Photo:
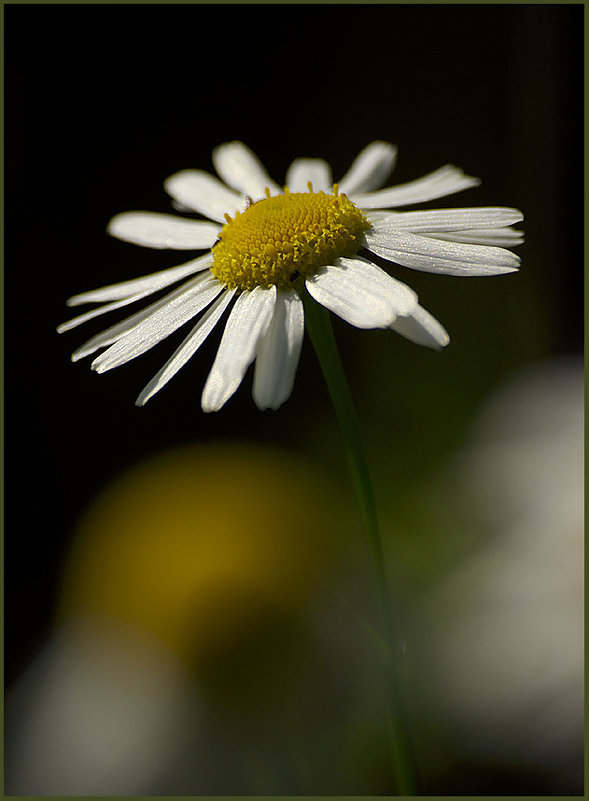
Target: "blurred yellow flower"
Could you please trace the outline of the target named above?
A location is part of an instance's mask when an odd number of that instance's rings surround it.
[[[341,549],[343,519],[341,501],[323,477],[297,458],[257,447],[218,445],[187,447],[159,456],[128,471],[101,494],[83,519],[65,572],[62,608],[63,616],[86,615],[114,619],[153,633],[184,658],[197,660],[243,646],[251,631],[271,620],[297,618],[312,600]]]

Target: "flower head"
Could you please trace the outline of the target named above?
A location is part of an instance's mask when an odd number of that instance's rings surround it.
[[[204,255],[157,273],[70,297],[68,304],[106,303],[59,326],[62,332],[96,316],[137,301],[183,280],[189,279],[152,304],[90,339],[71,356],[73,361],[106,347],[91,365],[100,373],[130,361],[200,314],[187,338],[140,394],[136,404],[142,405],[164,386],[193,355],[231,305],[217,355],[201,396],[204,411],[218,411],[238,388],[250,364],[255,360],[253,395],[259,409],[278,408],[291,394],[304,334],[303,292],[354,326],[361,328],[391,328],[416,343],[439,349],[450,342],[442,325],[419,305],[415,292],[370,261],[370,253],[407,268],[450,275],[495,275],[516,271],[521,260],[506,248],[520,243],[523,235],[510,227],[524,218],[519,210],[500,207],[399,212],[392,209],[440,198],[477,185],[479,181],[451,165],[406,184],[381,189],[396,161],[396,147],[386,142],[373,142],[357,156],[346,175],[334,185],[329,165],[321,159],[298,158],[290,165],[283,189],[273,181],[253,152],[239,141],[218,146],[213,152],[213,164],[223,182],[202,170],[183,170],[166,179],[165,186],[177,210],[199,213],[209,221],[149,212],[126,212],[113,217],[107,231],[119,239],[151,248],[206,251]]]

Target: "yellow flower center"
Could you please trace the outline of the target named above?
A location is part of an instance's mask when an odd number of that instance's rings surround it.
[[[322,191],[314,193],[309,182],[309,193],[290,193],[286,186],[284,195],[271,196],[266,188],[266,198],[251,204],[245,211],[236,213],[233,219],[226,214],[227,224],[223,227],[213,248],[213,264],[211,270],[215,277],[231,288],[251,290],[257,286],[287,288],[300,276],[307,277],[338,257],[355,255],[362,245],[362,233],[371,227],[364,214],[334,185],[332,195]]]

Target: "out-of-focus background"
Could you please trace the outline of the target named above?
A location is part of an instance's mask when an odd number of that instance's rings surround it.
[[[363,426],[401,623],[401,667],[422,795],[582,795],[582,412],[583,282],[582,149],[583,5],[23,6],[5,6],[6,144],[6,512],[5,559],[6,793],[19,795],[384,794],[391,792],[377,651],[358,616],[373,617],[371,576],[332,410],[312,348],[306,340],[293,396],[278,412],[259,413],[251,400],[251,376],[222,412],[204,416],[198,402],[219,339],[212,336],[194,359],[142,410],[133,400],[185,335],[181,331],[129,365],[99,377],[69,353],[115,317],[58,337],[54,328],[71,314],[64,302],[71,294],[182,263],[183,254],[144,249],[108,238],[104,229],[112,214],[127,210],[171,210],[161,182],[182,167],[212,170],[211,149],[220,142],[241,138],[257,152],[278,182],[295,155],[325,157],[339,178],[366,143],[382,138],[400,146],[393,182],[409,181],[450,162],[483,179],[482,186],[426,207],[507,205],[526,214],[522,272],[493,279],[458,279],[392,268],[449,331],[452,342],[442,353],[429,352],[387,331],[358,331],[335,319],[334,328]]]

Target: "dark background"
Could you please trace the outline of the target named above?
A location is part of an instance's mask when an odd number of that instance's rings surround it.
[[[582,62],[583,7],[578,5],[311,5],[83,5],[8,5],[5,10],[6,148],[6,675],[9,685],[39,649],[50,630],[62,562],[79,514],[108,479],[141,457],[189,440],[232,439],[271,443],[294,450],[308,450],[330,470],[340,470],[330,405],[313,352],[306,342],[292,400],[275,413],[258,413],[250,397],[251,377],[220,414],[203,415],[199,395],[214,356],[218,334],[143,411],[133,405],[135,397],[183,338],[182,332],[125,367],[102,376],[90,372],[88,361],[71,365],[69,354],[91,335],[115,321],[110,316],[58,337],[54,328],[71,315],[64,302],[71,294],[182,263],[187,255],[144,249],[108,238],[104,228],[113,214],[131,209],[171,210],[161,182],[176,170],[189,167],[211,170],[210,150],[220,142],[241,138],[259,154],[273,177],[280,182],[293,156],[321,156],[331,162],[337,179],[360,149],[376,138],[398,144],[399,158],[393,182],[409,181],[450,162],[483,179],[482,187],[426,206],[503,205],[524,209],[527,243],[519,249],[524,266],[516,278],[459,280],[398,270],[394,273],[417,290],[424,305],[448,327],[453,343],[439,356],[381,332],[358,332],[336,320],[335,328],[371,449],[392,391],[401,411],[391,418],[407,470],[422,457],[421,446],[407,447],[417,432],[428,442],[428,459],[439,460],[460,442],[478,403],[502,378],[526,362],[580,352],[582,347]]]

